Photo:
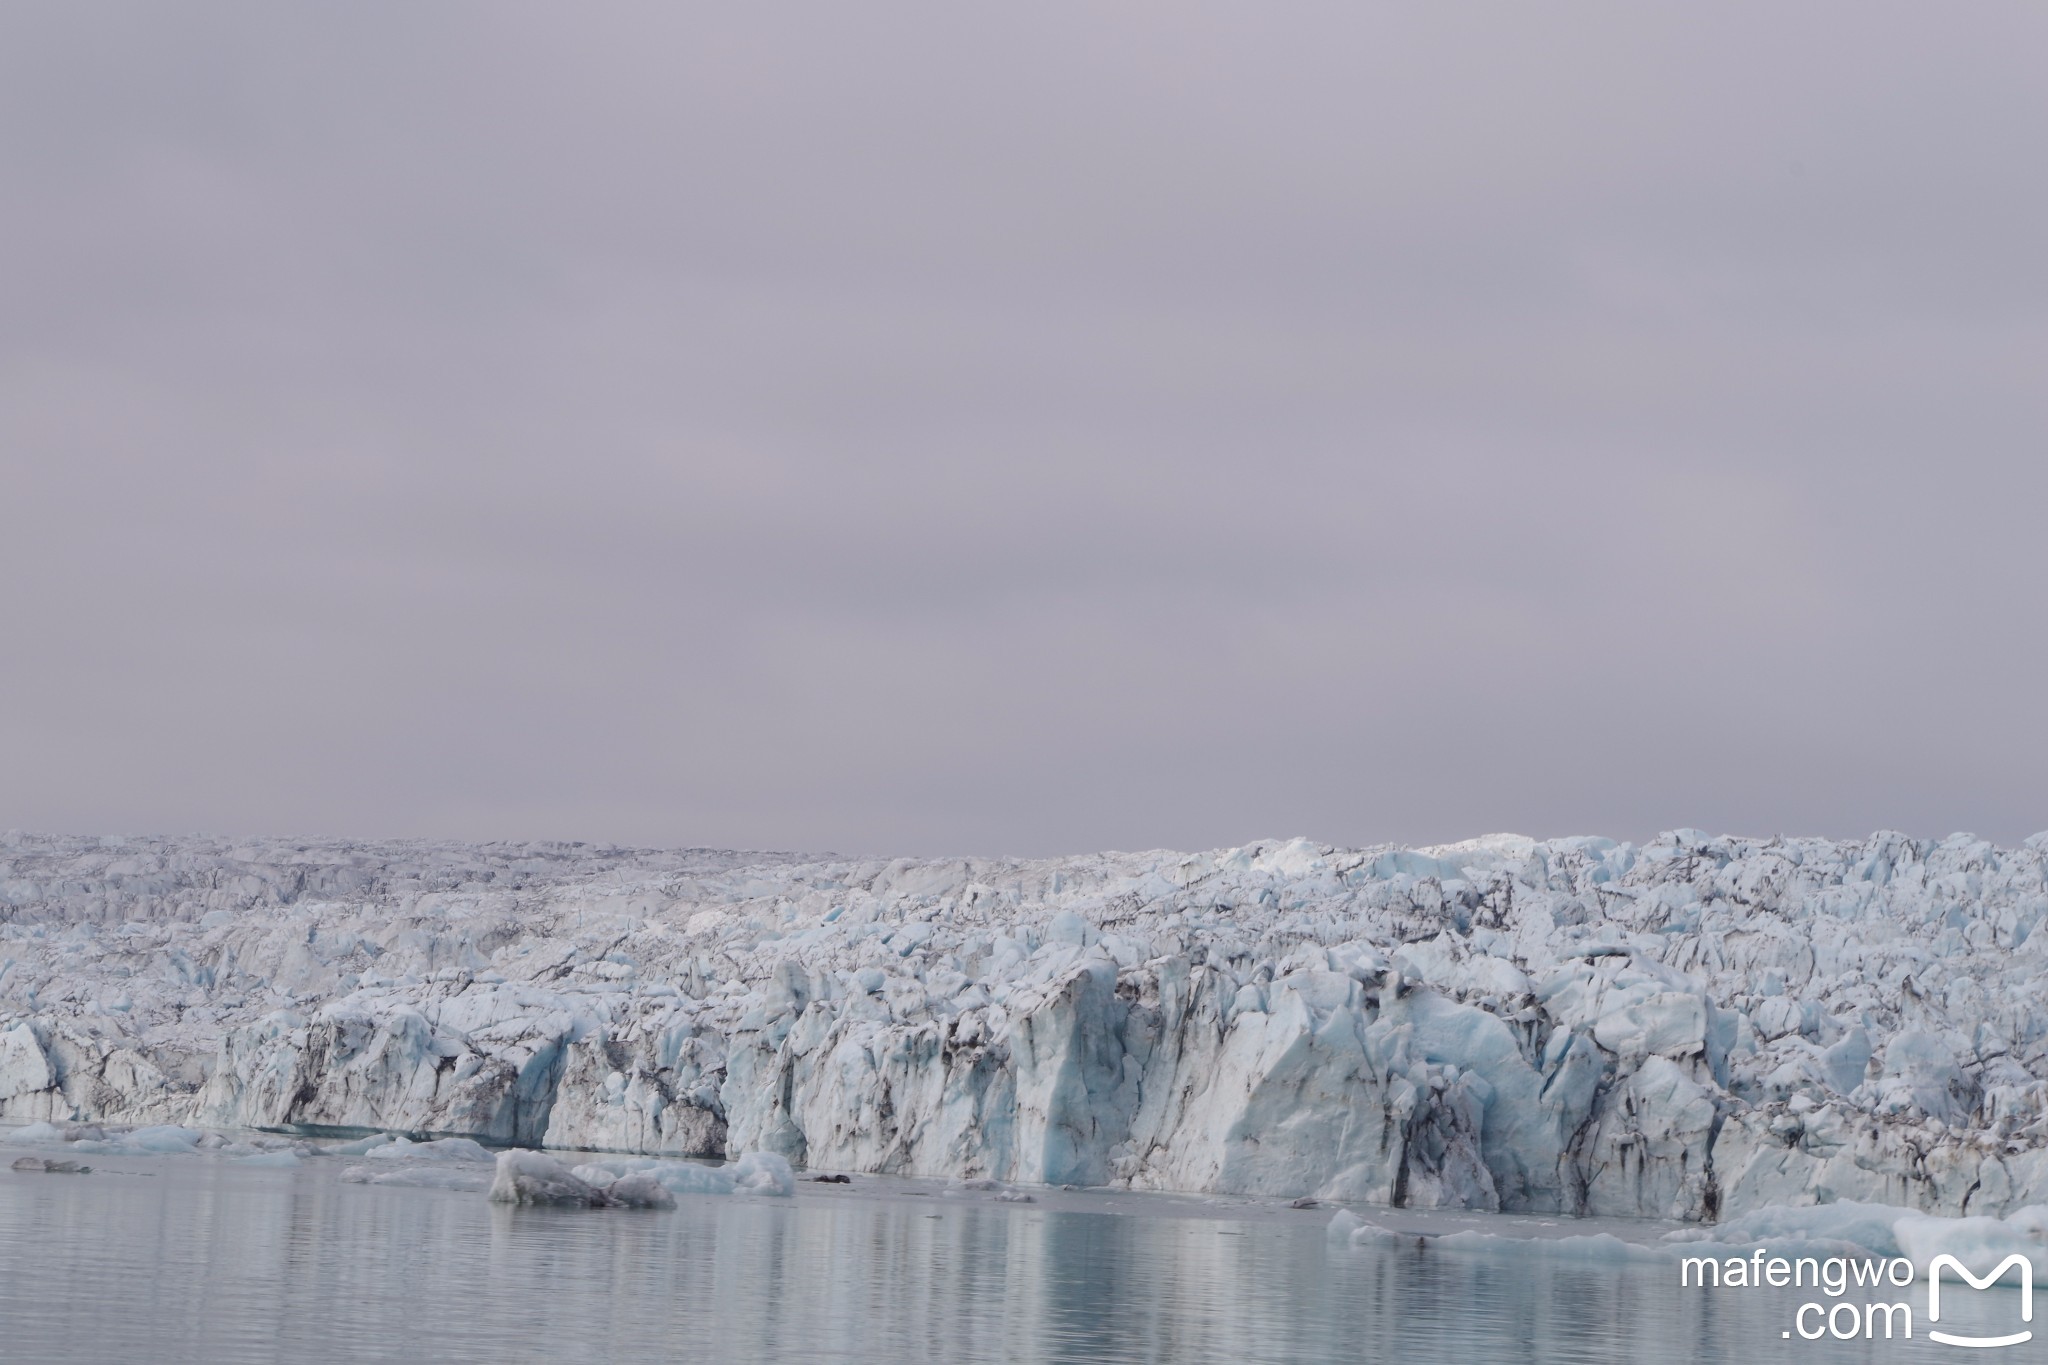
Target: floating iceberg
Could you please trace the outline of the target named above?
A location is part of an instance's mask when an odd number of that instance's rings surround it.
[[[339,1156],[365,1156],[380,1147],[392,1144],[401,1140],[397,1135],[381,1133],[345,1142],[328,1144],[322,1149],[325,1154]]]
[[[490,1163],[496,1160],[496,1155],[472,1139],[456,1137],[415,1142],[399,1135],[388,1141],[366,1145],[361,1154],[366,1160],[448,1163]]]
[[[1401,1240],[1401,1235],[1381,1225],[1362,1218],[1349,1210],[1339,1210],[1333,1217],[1327,1229],[1327,1238],[1332,1244],[1353,1248],[1380,1245],[1390,1245]]]
[[[735,1193],[783,1197],[793,1196],[795,1192],[795,1177],[788,1160],[779,1154],[763,1152],[745,1154],[732,1167]]]
[[[604,1193],[613,1205],[620,1207],[651,1209],[672,1209],[676,1207],[675,1197],[663,1184],[650,1173],[636,1173],[617,1178],[604,1187]]]
[[[578,1177],[559,1160],[540,1152],[516,1149],[500,1153],[496,1162],[496,1173],[488,1193],[492,1202],[520,1205],[586,1207],[605,1207],[609,1202],[603,1190]]]
[[[640,1158],[602,1158],[574,1167],[572,1173],[593,1186],[610,1189],[619,1180],[646,1178],[673,1193],[719,1195],[744,1194],[787,1197],[795,1194],[795,1173],[785,1158],[773,1153],[749,1153],[733,1163],[715,1166],[689,1162],[669,1162]]]
[[[736,1168],[698,1168],[660,1163],[621,1171],[611,1164],[589,1163],[572,1168],[557,1158],[541,1152],[514,1149],[497,1155],[495,1177],[488,1190],[491,1201],[500,1203],[600,1208],[675,1209],[675,1189],[690,1193],[731,1193],[742,1189],[746,1179]],[[698,1171],[716,1180],[698,1181],[689,1174]],[[785,1162],[781,1174],[790,1175]]]
[[[12,1171],[23,1173],[69,1174],[90,1174],[92,1170],[90,1166],[62,1159],[29,1156],[16,1159],[9,1166]]]
[[[176,1125],[152,1125],[95,1139],[81,1139],[70,1142],[73,1149],[82,1152],[112,1155],[164,1155],[185,1153],[195,1151],[206,1134],[198,1130]]]

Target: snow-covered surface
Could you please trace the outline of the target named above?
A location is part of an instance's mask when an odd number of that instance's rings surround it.
[[[675,1158],[756,1151],[814,1169],[1466,1208],[1700,1220],[1839,1200],[2001,1218],[2048,1199],[2048,1015],[2036,1009],[2048,954],[2048,837],[2003,850],[1974,839],[1750,840],[1683,832],[1643,845],[1498,836],[1422,850],[1269,842],[1208,854],[1113,854],[1057,860],[864,860],[568,846],[0,837],[0,1120],[143,1124],[118,1143],[173,1141],[168,1129],[239,1128],[331,1138],[376,1131]]]

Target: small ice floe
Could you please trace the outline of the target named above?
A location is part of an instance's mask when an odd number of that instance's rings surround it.
[[[615,1163],[593,1162],[571,1167],[570,1174],[602,1192],[610,1204],[621,1207],[673,1209],[675,1205],[674,1195],[661,1181],[659,1173],[660,1163],[628,1159]]]
[[[288,1151],[307,1152],[313,1150],[309,1143],[276,1137],[259,1137],[244,1142],[216,1132],[174,1125],[153,1125],[127,1129],[93,1124],[36,1122],[3,1136],[7,1146],[68,1147],[77,1152],[99,1155],[138,1156],[186,1154],[202,1151],[245,1157],[269,1152]]]
[[[361,1154],[369,1161],[428,1161],[438,1163],[466,1163],[487,1164],[496,1161],[496,1155],[473,1139],[457,1137],[415,1142],[403,1137],[395,1137],[388,1141],[370,1146]]]
[[[618,1174],[599,1165],[586,1165],[572,1169],[557,1159],[540,1152],[517,1150],[500,1153],[496,1160],[496,1174],[488,1193],[493,1202],[523,1205],[601,1208],[675,1209],[675,1197],[650,1169]]]
[[[653,1172],[637,1172],[619,1177],[603,1188],[606,1198],[616,1207],[672,1210],[677,1206],[675,1197]]]
[[[1015,1203],[1035,1203],[1035,1196],[1013,1189],[999,1181],[990,1178],[978,1177],[963,1180],[947,1189],[944,1193],[951,1195],[966,1193],[991,1193],[996,1202]]]
[[[91,1173],[92,1167],[63,1159],[24,1156],[15,1160],[10,1166],[13,1171],[25,1173],[76,1174]]]
[[[1658,1248],[1629,1242],[1607,1233],[1558,1237],[1516,1235],[1469,1229],[1433,1235],[1396,1231],[1365,1219],[1347,1210],[1339,1210],[1328,1225],[1327,1238],[1331,1245],[1353,1248],[1404,1248],[1433,1253],[1441,1251],[1493,1253],[1507,1252],[1602,1264],[1668,1259],[1668,1253]]]
[[[93,1154],[131,1156],[185,1154],[195,1151],[206,1133],[201,1130],[174,1125],[152,1125],[121,1133],[109,1133],[97,1139],[78,1139],[71,1143],[74,1150]]]
[[[153,1125],[127,1129],[87,1124],[33,1123],[7,1136],[8,1145],[49,1147],[63,1145],[79,1153],[122,1156],[183,1155],[202,1152],[237,1159],[250,1164],[286,1167],[297,1165],[300,1157],[319,1154],[322,1149],[305,1140],[274,1135],[237,1136],[177,1125]]]
[[[732,1172],[732,1193],[782,1197],[794,1196],[796,1179],[787,1159],[777,1154],[756,1152],[744,1155],[730,1166],[710,1169]]]
[[[488,1191],[491,1202],[530,1206],[604,1207],[610,1203],[603,1190],[575,1174],[558,1159],[536,1151],[510,1150],[498,1154],[495,1177]]]
[[[750,1153],[722,1167],[630,1157],[601,1158],[573,1167],[540,1152],[519,1150],[500,1153],[490,1191],[493,1201],[520,1204],[550,1204],[591,1207],[673,1208],[674,1196],[684,1194],[793,1196],[796,1178],[786,1159],[771,1153]]]
[[[110,1132],[97,1124],[79,1123],[62,1124],[39,1121],[0,1136],[7,1146],[48,1147],[70,1146],[77,1151],[95,1154],[137,1155],[190,1150],[202,1135],[199,1131],[171,1126],[162,1126]]]
[[[1409,1247],[1422,1251],[1498,1252],[1508,1250],[1585,1262],[1614,1263],[1647,1259],[1662,1260],[1667,1254],[1653,1247],[1632,1243],[1606,1233],[1560,1237],[1522,1237],[1468,1229],[1452,1233],[1432,1235],[1399,1232],[1364,1219],[1348,1210],[1338,1210],[1327,1227],[1327,1238],[1331,1245],[1356,1249]]]
[[[400,1140],[390,1133],[378,1133],[366,1137],[345,1142],[327,1145],[322,1149],[327,1155],[344,1156],[365,1156],[374,1149],[388,1145]]]
[[[495,1154],[470,1138],[454,1138],[414,1141],[401,1136],[383,1134],[321,1149],[325,1154],[359,1156],[367,1164],[346,1168],[339,1179],[344,1183],[474,1192],[488,1189],[494,1181],[489,1168],[498,1160]]]
[[[1873,1253],[1887,1258],[1902,1254],[1894,1227],[1904,1217],[1917,1215],[1917,1211],[1895,1206],[1840,1199],[1831,1203],[1807,1206],[1769,1205],[1711,1226],[1678,1230],[1665,1236],[1665,1243],[1684,1244],[1706,1242],[1745,1246],[1766,1244],[1788,1256],[1811,1254],[1822,1256]]]
[[[273,1155],[292,1155],[298,1157],[321,1155],[323,1151],[314,1144],[305,1141],[270,1137],[255,1137],[244,1140],[238,1140],[216,1132],[207,1132],[194,1147],[195,1151],[208,1152],[235,1159],[244,1159]],[[287,1165],[296,1163],[278,1162],[261,1164]]]
[[[2036,1285],[2048,1283],[2048,1208],[2037,1204],[2024,1207],[2003,1218],[1984,1216],[1954,1218],[1912,1213],[1897,1220],[1893,1230],[1903,1255],[1918,1265],[1931,1265],[1936,1256],[1949,1255],[1969,1264],[1991,1264],[2015,1253],[2028,1257]]]
[[[1327,1229],[1327,1240],[1334,1245],[1350,1247],[1387,1246],[1404,1239],[1392,1230],[1366,1220],[1348,1210],[1340,1209],[1333,1217]]]

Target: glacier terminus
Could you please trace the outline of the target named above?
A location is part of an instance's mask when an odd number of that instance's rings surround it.
[[[1425,849],[1268,841],[1212,853],[1117,853],[1054,859],[876,859],[571,845],[0,836],[0,1122],[209,1125],[326,1137],[370,1134],[670,1157],[781,1156],[797,1169],[1714,1222],[1771,1206],[1863,1201],[1949,1215],[2002,1214],[2048,1200],[2048,934],[2048,835],[2005,849],[1977,840],[1735,838],[1679,830],[1644,844],[1499,835]]]

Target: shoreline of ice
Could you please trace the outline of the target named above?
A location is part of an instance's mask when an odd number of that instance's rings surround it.
[[[1499,836],[1429,849],[1339,849],[1294,839],[1204,854],[1151,853],[1040,860],[870,860],[568,846],[0,837],[0,1122],[100,1121],[323,1133],[372,1130],[669,1158],[761,1151],[815,1169],[1386,1205],[1713,1222],[1770,1207],[1866,1202],[1954,1216],[2010,1214],[2048,1199],[2048,1019],[2033,1008],[2048,958],[2048,836],[2005,850],[1974,839],[1735,840],[1682,831],[1644,845]]]

